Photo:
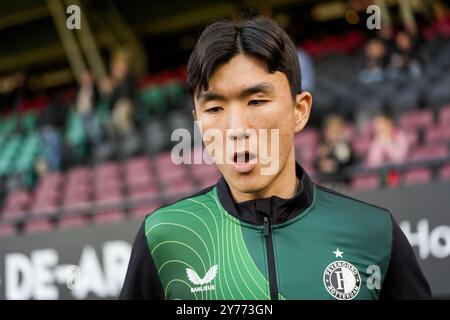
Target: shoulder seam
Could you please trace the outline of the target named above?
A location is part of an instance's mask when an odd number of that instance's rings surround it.
[[[364,201],[338,192],[334,190],[324,187],[320,185],[315,184],[315,186],[325,192],[331,193],[335,195],[339,196],[358,202],[381,210],[386,212],[390,214],[390,210],[386,208],[367,202]]]
[[[177,203],[184,200],[205,194],[212,190],[216,185],[215,184],[211,186],[210,186],[192,194],[186,196],[182,198],[171,202],[161,206],[155,209],[146,215],[144,219],[144,223],[146,221],[148,217],[156,211],[167,207]]]

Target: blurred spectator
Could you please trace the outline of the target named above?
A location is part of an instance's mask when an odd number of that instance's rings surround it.
[[[376,116],[373,121],[374,139],[369,148],[367,161],[367,165],[373,167],[377,167],[389,164],[398,164],[403,162],[406,160],[409,153],[410,145],[409,140],[404,132],[395,126],[394,120],[386,113]]]
[[[89,146],[93,145],[95,146],[101,143],[101,135],[100,126],[94,112],[98,99],[98,93],[95,86],[92,75],[89,71],[84,71],[81,76],[80,87],[77,94],[76,98],[75,107],[77,112],[80,116],[82,120],[84,130],[86,133],[88,144]]]
[[[412,36],[407,33],[403,31],[397,33],[395,40],[395,50],[391,57],[390,66],[390,76],[393,78],[397,78],[403,75],[414,78],[418,78],[421,74],[422,70],[421,64],[416,54],[417,50],[416,49],[415,41]]]
[[[366,84],[382,82],[385,77],[385,68],[387,64],[387,50],[384,42],[377,38],[369,40],[365,47],[365,58],[364,65],[363,69],[359,72],[359,79],[361,82]]]
[[[39,130],[43,145],[44,158],[46,169],[52,171],[59,170],[61,162],[62,139],[66,122],[67,114],[67,109],[65,103],[61,94],[56,94],[51,100],[48,106],[43,111],[40,116],[39,123]]]
[[[0,80],[0,91],[1,101],[0,103],[1,109],[8,109],[17,110],[25,100],[32,98],[32,90],[30,89],[28,76],[24,72],[20,71],[9,76],[5,77]]]
[[[108,98],[110,108],[112,111],[112,118],[113,130],[120,135],[127,135],[134,129],[133,120],[134,102],[136,86],[134,77],[131,72],[129,66],[129,55],[124,51],[117,51],[114,56],[111,65],[111,77],[102,84],[102,89]]]
[[[313,62],[311,58],[307,52],[301,48],[297,48],[297,55],[299,60],[301,72],[301,87],[303,91],[307,91],[312,92],[314,91],[314,87],[315,75],[314,66]]]
[[[320,173],[328,176],[327,179],[333,178],[339,179],[339,174],[342,170],[344,168],[352,164],[354,160],[352,149],[344,130],[344,121],[341,117],[334,115],[330,115],[324,121],[322,132],[322,140],[318,148],[316,158],[314,163],[316,168]]]

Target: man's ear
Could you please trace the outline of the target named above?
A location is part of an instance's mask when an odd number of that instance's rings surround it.
[[[195,112],[195,107],[192,109],[192,113],[194,121],[197,121],[196,110]]]
[[[309,119],[310,114],[312,105],[312,95],[308,92],[303,92],[296,95],[295,106],[294,104],[295,122],[295,133],[300,132],[306,125]]]

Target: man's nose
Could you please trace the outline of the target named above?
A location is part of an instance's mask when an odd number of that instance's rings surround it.
[[[249,138],[249,129],[246,117],[241,107],[237,107],[230,110],[227,133],[227,137],[229,140],[238,141]]]

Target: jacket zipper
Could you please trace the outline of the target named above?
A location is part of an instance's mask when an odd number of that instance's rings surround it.
[[[267,256],[268,260],[269,281],[270,297],[271,300],[278,300],[278,289],[277,282],[276,269],[274,251],[272,236],[270,225],[270,221],[268,217],[264,217],[263,234],[265,239]]]

